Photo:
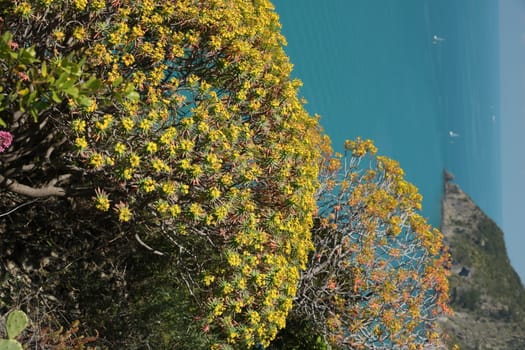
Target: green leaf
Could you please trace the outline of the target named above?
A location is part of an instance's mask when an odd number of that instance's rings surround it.
[[[21,344],[17,341],[12,339],[0,339],[0,350],[23,350],[23,348]]]
[[[37,122],[38,120],[38,110],[36,108],[32,108],[29,110],[29,114],[30,113],[32,117],[34,122]]]
[[[36,57],[36,53],[35,48],[31,47],[29,48],[20,50],[18,56],[20,56],[18,58],[22,64],[31,64],[39,61]]]
[[[123,81],[123,77],[120,76],[112,82],[112,86],[114,87],[118,87]]]
[[[63,92],[74,98],[77,98],[79,94],[79,89],[74,86],[69,86],[65,88],[64,87]]]
[[[77,101],[80,105],[84,107],[88,107],[91,106],[92,102],[92,100],[86,96],[82,95],[80,95],[77,100]]]
[[[126,93],[125,97],[133,101],[136,101],[140,99],[140,96],[138,92],[134,91],[130,91]]]
[[[23,311],[19,310],[15,310],[8,314],[6,324],[7,334],[9,339],[13,339],[21,333],[28,324],[29,322],[27,315]]]
[[[28,94],[29,94],[30,91],[29,88],[25,88],[17,91],[20,96],[24,96]]]
[[[32,104],[35,99],[36,99],[37,95],[37,91],[32,91],[29,95],[26,100],[26,104]]]
[[[44,111],[46,109],[51,105],[51,101],[47,100],[48,96],[47,94],[43,96],[46,100],[42,100],[41,98],[36,99],[32,104],[34,110],[40,112],[40,111]]]
[[[9,43],[9,40],[10,42],[12,38],[12,34],[9,32],[5,32],[3,36],[2,37],[2,41],[6,42],[4,43]]]
[[[41,68],[41,72],[42,78],[46,78],[47,76],[47,66],[45,60],[42,64]]]
[[[52,85],[57,88],[60,89],[61,89],[66,80],[67,76],[67,74],[65,73],[63,73],[58,77],[59,78],[55,80]]]
[[[84,84],[84,88],[91,90],[89,91],[94,91],[99,89],[101,86],[102,85],[100,80],[94,77],[92,77]]]
[[[56,92],[57,91],[52,91],[51,93],[51,97],[54,102],[58,103],[62,102],[62,100]]]
[[[0,120],[0,126],[5,127],[7,127],[7,125],[3,119],[1,117]]]

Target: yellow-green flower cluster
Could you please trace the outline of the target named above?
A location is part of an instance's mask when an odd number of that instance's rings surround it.
[[[256,343],[267,345],[284,323],[296,292],[300,269],[305,267],[312,246],[310,232],[315,204],[321,138],[316,119],[309,116],[297,94],[301,83],[290,78],[292,66],[282,47],[285,41],[279,31],[278,17],[269,1],[227,0],[201,1],[120,0],[116,2],[97,0],[55,0],[46,5],[40,0],[22,1],[18,11],[23,15],[36,10],[68,19],[50,28],[48,53],[62,49],[68,43],[78,44],[82,51],[72,53],[87,57],[84,69],[101,81],[99,93],[84,100],[82,106],[70,103],[69,133],[76,166],[82,164],[95,188],[104,188],[93,195],[93,207],[108,214],[112,213],[121,224],[131,223],[130,228],[148,221],[171,232],[169,236],[181,246],[192,239],[200,243],[188,247],[206,255],[202,279],[194,290],[203,290],[204,307],[196,319],[202,319],[220,345],[235,344],[239,347],[248,347]]]

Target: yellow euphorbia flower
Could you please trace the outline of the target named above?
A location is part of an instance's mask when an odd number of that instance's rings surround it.
[[[81,150],[83,150],[87,148],[88,146],[88,144],[85,138],[85,137],[81,136],[83,137],[77,137],[75,140],[75,145]]]
[[[118,214],[119,220],[119,221],[123,222],[127,222],[131,220],[133,215],[128,205],[122,202],[119,203],[119,204],[115,206],[115,209]]]
[[[110,206],[110,201],[107,194],[102,190],[100,189],[96,189],[95,194],[96,192],[95,203],[95,207],[99,210],[104,211],[108,211]]]

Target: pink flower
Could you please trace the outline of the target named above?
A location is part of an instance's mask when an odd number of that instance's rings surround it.
[[[12,134],[6,131],[0,131],[0,153],[5,151],[11,144],[13,140],[13,138]]]

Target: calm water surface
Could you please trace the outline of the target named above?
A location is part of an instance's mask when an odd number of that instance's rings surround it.
[[[399,161],[406,172],[406,177],[419,188],[424,197],[423,213],[435,226],[439,225],[442,190],[442,170],[446,168],[456,175],[456,182],[498,223],[501,217],[498,113],[499,109],[498,62],[498,21],[497,2],[489,0],[334,0],[323,2],[310,0],[292,1],[274,1],[288,42],[287,52],[294,66],[294,75],[305,83],[300,93],[308,100],[307,110],[322,115],[321,123],[332,139],[334,148],[342,152],[344,140],[359,136],[373,139],[381,153]],[[445,40],[437,42],[433,40],[434,34]],[[459,137],[450,137],[449,131],[456,133]]]

